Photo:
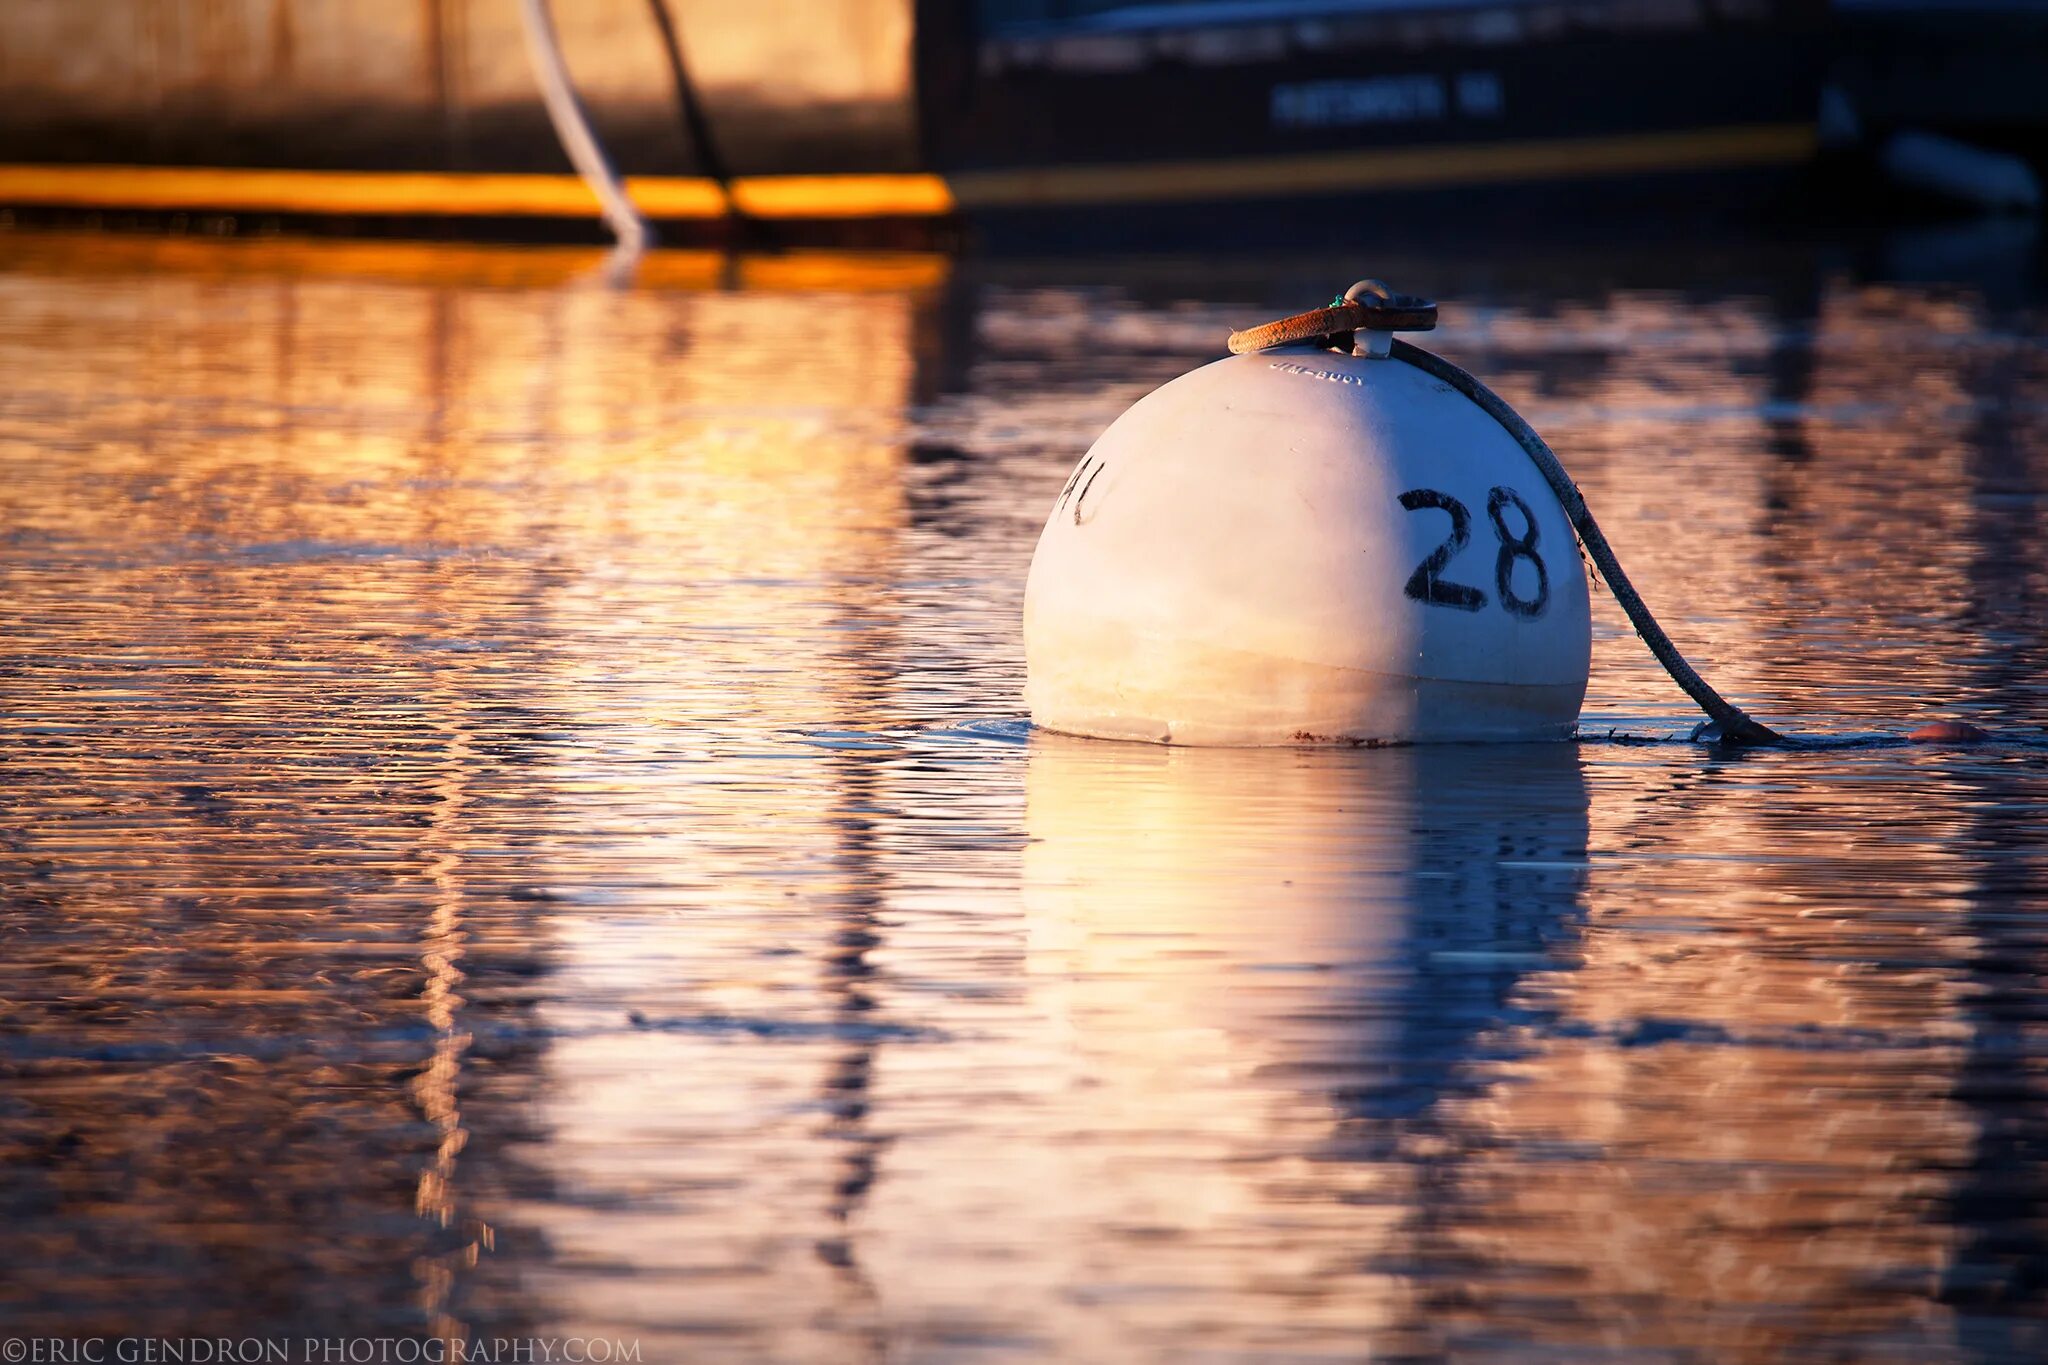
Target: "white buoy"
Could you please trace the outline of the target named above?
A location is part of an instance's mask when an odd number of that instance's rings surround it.
[[[1063,487],[1040,538],[1025,591],[1026,696],[1036,725],[1080,735],[1198,746],[1560,739],[1572,733],[1587,684],[1590,641],[1588,590],[1568,515],[1517,439],[1467,395],[1386,351],[1386,334],[1359,330],[1357,354],[1302,344],[1232,356],[1178,378],[1140,400],[1101,436]]]

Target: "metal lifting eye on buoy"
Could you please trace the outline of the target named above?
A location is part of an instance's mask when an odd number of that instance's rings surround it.
[[[1068,480],[1040,539],[1025,590],[1026,693],[1037,725],[1078,734],[1190,744],[1384,743],[1562,738],[1573,733],[1589,676],[1588,588],[1571,549],[1576,538],[1660,663],[1713,721],[1724,744],[1791,744],[1725,701],[1687,664],[1646,608],[1556,456],[1525,421],[1468,372],[1391,334],[1435,328],[1437,305],[1366,279],[1327,306],[1231,334],[1231,355],[1170,382],[1139,401],[1103,433]]]
[[[1349,347],[1351,337],[1358,331],[1386,335],[1399,331],[1433,331],[1437,322],[1437,306],[1433,301],[1417,296],[1394,293],[1380,280],[1361,280],[1327,306],[1230,334],[1227,347],[1234,355],[1255,352],[1282,346],[1312,342]],[[1375,353],[1385,355],[1387,350],[1380,348]]]

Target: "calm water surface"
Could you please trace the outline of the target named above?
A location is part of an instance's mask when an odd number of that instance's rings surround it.
[[[0,244],[0,1336],[612,1336],[659,1362],[2022,1361],[2048,1353],[2048,345],[2027,269],[1961,272],[1929,255],[1774,248],[1500,261],[951,264],[931,258],[659,258],[620,293],[587,255],[16,237]],[[1805,735],[1852,736],[1955,715],[1998,732],[1990,747],[1730,754],[1677,742],[1695,718],[1602,596],[1582,744],[1357,752],[1168,750],[1034,736],[1021,719],[1020,585],[1044,511],[1101,426],[1150,387],[1219,353],[1227,330],[1311,305],[1366,272],[1445,300],[1437,347],[1483,375],[1550,436],[1665,624],[1724,691]]]

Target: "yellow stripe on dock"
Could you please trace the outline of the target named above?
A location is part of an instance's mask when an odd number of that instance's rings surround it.
[[[732,194],[739,210],[760,219],[922,217],[944,217],[956,211],[956,200],[946,181],[937,175],[842,175],[743,177],[732,182]],[[627,182],[636,202],[641,202],[640,181]],[[661,216],[657,210],[647,209],[654,216]]]
[[[629,177],[627,190],[644,215],[665,220],[714,220],[733,211],[769,220],[943,217],[963,209],[1156,202],[1429,187],[1794,163],[1812,156],[1817,142],[1811,125],[1751,125],[1664,133],[1363,150],[1267,157],[1063,166],[959,172],[949,179],[922,173],[740,177],[726,190],[708,177]],[[0,164],[0,205],[89,209],[404,216],[594,218],[598,202],[582,182],[572,175],[353,171]]]
[[[319,214],[592,217],[599,211],[594,195],[574,176],[331,171],[107,165],[0,165],[0,202],[16,205],[133,210],[274,212]],[[708,217],[724,211],[716,185],[706,181]]]

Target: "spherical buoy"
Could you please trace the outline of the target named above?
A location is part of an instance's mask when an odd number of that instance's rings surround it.
[[[1588,680],[1589,598],[1569,515],[1518,440],[1472,398],[1402,357],[1340,305],[1324,311],[1361,329],[1349,352],[1305,341],[1231,356],[1167,383],[1117,418],[1078,465],[1057,498],[1031,563],[1024,608],[1028,703],[1036,725],[1072,734],[1201,746],[1555,739],[1572,733]],[[1417,327],[1418,314],[1387,308],[1388,320]]]

